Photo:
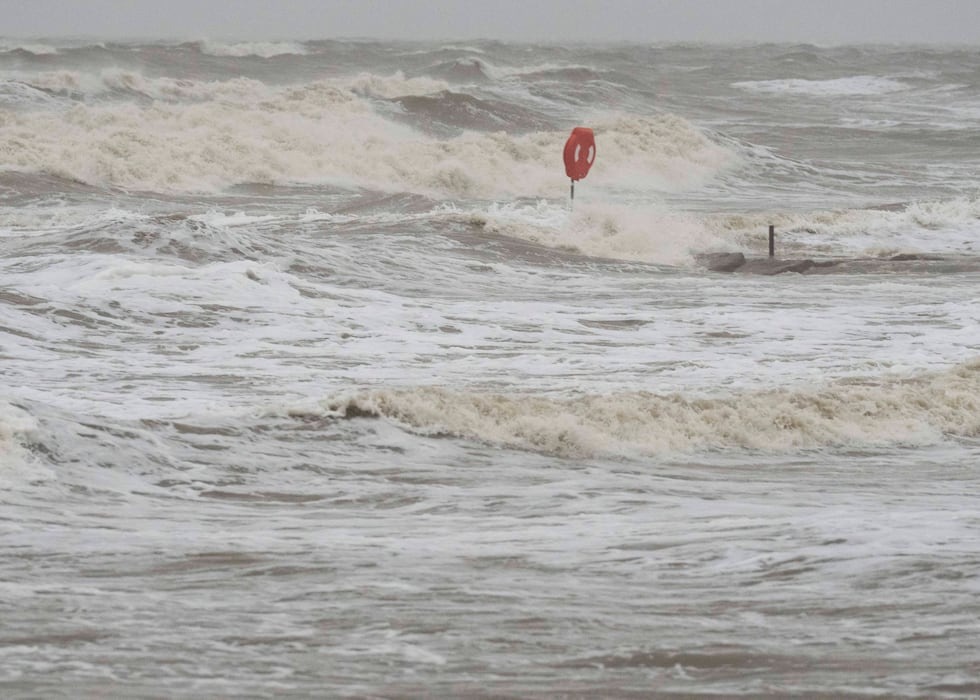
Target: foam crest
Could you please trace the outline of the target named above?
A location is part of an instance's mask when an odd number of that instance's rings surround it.
[[[667,114],[654,117],[621,116],[599,121],[595,124],[598,157],[612,166],[603,179],[620,188],[639,190],[681,191],[700,186],[722,171],[738,164],[740,159],[736,152],[712,141],[690,122],[676,115]]]
[[[324,401],[320,407],[325,415],[336,417],[370,416],[388,419],[423,434],[444,434],[511,447],[567,456],[603,454],[629,455],[728,449],[754,449],[779,451],[844,446],[876,446],[934,444],[946,436],[973,437],[980,435],[980,359],[941,373],[914,377],[840,382],[816,390],[792,389],[737,394],[720,398],[698,398],[637,392],[558,399],[540,396],[484,394],[428,388],[368,392]],[[308,411],[298,409],[293,415],[302,415]]]
[[[35,42],[20,42],[4,40],[0,40],[0,52],[8,52],[21,51],[33,54],[36,56],[49,55],[53,55],[58,53],[58,48],[52,45]]]
[[[494,68],[488,64],[485,60],[468,57],[444,62],[428,67],[425,72],[431,76],[455,83],[482,83],[494,77]]]
[[[173,101],[235,101],[243,103],[273,98],[276,93],[257,80],[245,78],[237,78],[225,81],[198,81],[165,77],[149,78],[139,72],[115,68],[91,72],[63,70],[24,74],[16,74],[19,81],[36,89],[55,94],[98,97],[116,93],[141,95],[154,100]]]
[[[425,77],[406,78],[403,72],[399,71],[390,76],[380,76],[375,74],[363,73],[350,80],[347,84],[350,90],[356,94],[367,97],[377,97],[389,99],[409,95],[427,95],[449,90],[449,82]]]
[[[593,66],[581,64],[566,64],[547,62],[543,63],[513,67],[497,67],[493,69],[493,77],[500,79],[534,77],[539,78],[550,77],[557,80],[564,79],[592,80],[601,77],[602,71]]]
[[[564,130],[513,136],[503,132],[470,132],[442,141],[386,119],[348,87],[328,80],[276,89],[249,81],[222,83],[213,99],[187,104],[79,104],[65,110],[0,115],[0,160],[9,169],[40,171],[93,185],[157,191],[216,191],[238,183],[293,184],[326,184],[412,192],[440,197],[473,197],[554,196],[567,188],[559,154],[568,134]],[[713,143],[684,119],[669,117],[618,117],[596,123],[600,157],[589,180],[597,186],[677,189],[697,185],[734,161],[734,153]],[[191,84],[170,86],[193,93],[202,87]]]
[[[198,81],[185,78],[148,77],[140,72],[115,68],[110,68],[94,72],[63,70],[32,73],[6,73],[15,79],[16,84],[50,93],[99,97],[113,93],[138,94],[154,100],[173,101],[230,101],[246,104],[256,101],[277,99],[278,91],[257,80],[243,77],[220,81]],[[389,76],[362,73],[352,78],[341,78],[319,82],[364,97],[391,98],[409,95],[425,95],[447,90],[449,86],[447,82],[424,77],[407,78],[399,71]]]
[[[252,56],[264,58],[286,55],[304,55],[308,52],[304,45],[298,42],[249,42],[227,43],[212,41],[205,41],[200,44],[201,53],[218,57],[243,57]]]
[[[233,214],[227,214],[221,211],[211,210],[204,214],[194,215],[188,217],[188,221],[197,221],[209,226],[224,227],[230,227],[264,223],[275,220],[276,217],[269,215],[249,215],[243,212],[237,212]]]
[[[725,250],[731,247],[725,239],[707,230],[701,222],[692,216],[658,205],[632,205],[596,202],[578,202],[570,213],[566,207],[539,201],[536,205],[494,205],[487,210],[466,215],[469,222],[479,225],[489,232],[594,257],[674,265],[690,263],[693,254],[709,250]]]
[[[156,100],[171,101],[229,101],[243,103],[258,99],[270,99],[274,97],[274,93],[259,81],[242,77],[224,81],[198,81],[162,77],[149,79],[140,73],[116,69],[108,69],[101,72],[98,79],[107,91],[136,93]]]
[[[57,100],[42,90],[18,80],[0,80],[0,106],[19,108],[58,107]]]
[[[4,72],[6,76],[33,89],[49,92],[63,93],[80,92],[84,85],[91,89],[104,90],[100,82],[93,76],[75,71],[60,70],[27,74],[18,72]]]
[[[732,86],[749,91],[763,93],[834,97],[843,96],[879,95],[909,89],[906,84],[894,79],[869,75],[855,76],[825,80],[787,79],[735,82]]]
[[[21,238],[27,235],[43,235],[54,231],[74,229],[101,228],[108,224],[128,221],[132,222],[146,220],[146,216],[139,213],[111,207],[107,209],[92,205],[78,206],[59,205],[54,207],[34,208],[8,207],[0,206],[0,235],[16,235]]]
[[[806,212],[766,212],[729,215],[713,215],[705,218],[706,227],[721,237],[741,242],[762,241],[771,223],[782,234],[787,234],[790,241],[803,242],[810,249],[829,253],[888,254],[904,252],[950,252],[965,253],[976,252],[976,231],[980,216],[980,198],[957,197],[947,200],[913,202],[900,207],[884,209],[860,209],[818,210]],[[937,230],[943,230],[943,235],[934,235]]]

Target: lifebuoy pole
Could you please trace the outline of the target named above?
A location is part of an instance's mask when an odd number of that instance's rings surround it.
[[[574,201],[574,189],[575,181],[585,178],[595,158],[595,141],[592,129],[584,127],[575,127],[565,144],[563,151],[563,157],[566,175],[570,178],[570,189],[571,205]]]

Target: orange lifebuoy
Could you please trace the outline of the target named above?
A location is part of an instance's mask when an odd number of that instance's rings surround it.
[[[584,179],[588,173],[595,159],[596,151],[594,136],[592,129],[583,127],[575,127],[565,145],[563,153],[566,173],[569,178],[573,181]]]

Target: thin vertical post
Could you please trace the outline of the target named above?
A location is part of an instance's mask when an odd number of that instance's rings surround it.
[[[573,204],[573,200],[574,202],[575,183],[574,179],[570,179],[570,199]]]
[[[769,258],[774,258],[775,248],[775,229],[774,225],[769,225],[769,236],[768,240],[769,244]]]

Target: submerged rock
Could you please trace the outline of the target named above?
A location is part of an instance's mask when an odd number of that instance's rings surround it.
[[[980,256],[974,255],[955,256],[913,253],[904,253],[882,258],[862,257],[826,259],[814,259],[746,258],[742,252],[720,253],[704,253],[695,255],[695,261],[701,267],[713,272],[748,274],[771,276],[787,273],[809,274],[846,273],[865,273],[874,274],[915,271],[935,273],[952,273],[980,271]]]
[[[697,255],[695,259],[702,266],[711,271],[718,272],[734,272],[770,276],[790,272],[803,273],[821,268],[828,268],[839,264],[839,260],[815,261],[811,259],[785,259],[767,258],[747,259],[741,252],[735,253],[709,253]]]
[[[746,264],[738,268],[738,272],[763,275],[775,275],[787,272],[803,273],[816,265],[814,261],[809,259],[797,260],[782,260],[773,258],[771,259],[759,259],[746,261]]]
[[[695,256],[695,260],[701,265],[711,271],[722,272],[732,272],[744,265],[746,261],[744,254],[740,252],[733,253],[708,253]]]

